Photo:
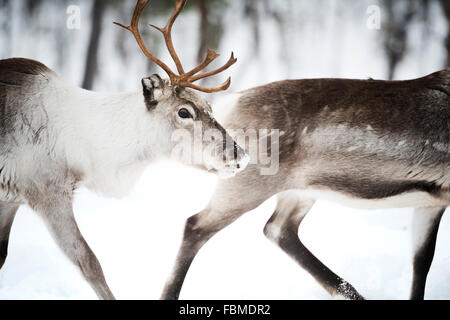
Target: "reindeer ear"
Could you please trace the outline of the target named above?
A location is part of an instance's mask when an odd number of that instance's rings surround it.
[[[164,88],[164,82],[159,75],[155,74],[152,75],[152,76],[145,78],[144,77],[141,81],[143,89],[143,93],[145,100],[146,105],[149,110],[151,110],[155,108],[158,103],[158,102],[155,97],[155,90]]]

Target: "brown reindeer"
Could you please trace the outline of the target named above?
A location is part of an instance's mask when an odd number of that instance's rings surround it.
[[[277,195],[278,201],[275,211],[264,228],[264,234],[313,276],[332,296],[359,299],[363,298],[354,287],[337,275],[313,255],[298,237],[298,227],[317,199],[330,199],[356,208],[389,208],[414,207],[413,245],[414,249],[412,299],[423,299],[427,274],[432,262],[439,223],[443,213],[450,202],[450,69],[446,69],[419,79],[404,81],[393,81],[330,79],[289,80],[273,83],[241,92],[230,98],[235,103],[227,106],[227,114],[220,120],[230,133],[234,130],[249,132],[264,129],[277,129],[280,133],[279,139],[272,139],[268,152],[276,153],[279,163],[278,170],[270,175],[260,173],[267,165],[252,155],[248,144],[244,147],[252,159],[246,169],[230,179],[220,181],[208,205],[201,211],[187,220],[182,243],[171,276],[167,281],[162,295],[162,299],[177,299],[190,264],[203,245],[218,232],[272,196]]]

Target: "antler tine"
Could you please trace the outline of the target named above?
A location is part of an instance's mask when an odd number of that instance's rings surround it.
[[[171,33],[173,25],[178,16],[186,4],[187,0],[175,0],[175,9],[164,28],[160,28],[154,25],[150,24],[150,26],[160,31],[163,35],[169,52],[171,56],[174,61],[177,68],[179,74],[182,75],[185,73],[183,67],[179,58],[174,48]]]
[[[207,47],[206,46],[207,54],[204,60],[196,67],[190,71],[184,74],[185,79],[186,78],[189,78],[199,72],[205,68],[213,61],[219,56],[219,54],[213,50],[212,50]]]
[[[176,77],[175,73],[163,62],[152,54],[146,47],[139,32],[139,28],[138,25],[142,12],[151,0],[138,0],[135,8],[133,14],[131,24],[127,26],[117,22],[113,23],[131,32],[134,36],[141,50],[147,57],[158,65],[168,74],[171,81],[175,81]]]
[[[226,64],[225,64],[221,67],[217,69],[197,75],[193,76],[189,78],[190,82],[194,82],[204,78],[212,76],[224,71],[234,64],[238,60],[234,57],[234,53],[232,52],[230,57]]]
[[[213,88],[208,88],[200,86],[194,84],[189,82],[190,83],[182,84],[186,87],[187,87],[200,91],[207,93],[213,93],[226,90],[230,87],[231,81],[231,77],[229,77],[223,84],[217,87]]]

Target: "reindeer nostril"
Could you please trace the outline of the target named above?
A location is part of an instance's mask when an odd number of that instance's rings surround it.
[[[240,169],[240,164],[237,164],[237,169]]]

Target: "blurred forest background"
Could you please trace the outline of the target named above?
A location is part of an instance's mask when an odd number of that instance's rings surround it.
[[[207,45],[222,54],[221,62],[228,58],[230,51],[234,51],[239,61],[231,70],[234,91],[285,78],[330,77],[343,77],[396,79],[420,76],[450,65],[450,0],[279,0],[190,0],[174,27],[174,42],[184,64],[189,67],[195,65],[203,56]],[[116,21],[129,24],[135,0],[0,0],[0,58],[19,56],[40,60],[73,83],[88,89],[107,91],[137,89],[140,78],[161,70],[147,60],[139,50],[131,34],[112,24]],[[173,8],[173,0],[152,0],[141,19],[141,31],[149,49],[165,61],[171,62],[161,35],[145,25],[150,23],[163,26]],[[66,24],[72,13],[69,8],[74,5],[79,7],[79,29],[69,29]],[[381,20],[380,28],[370,28],[367,23],[372,17],[369,7],[378,6]]]

